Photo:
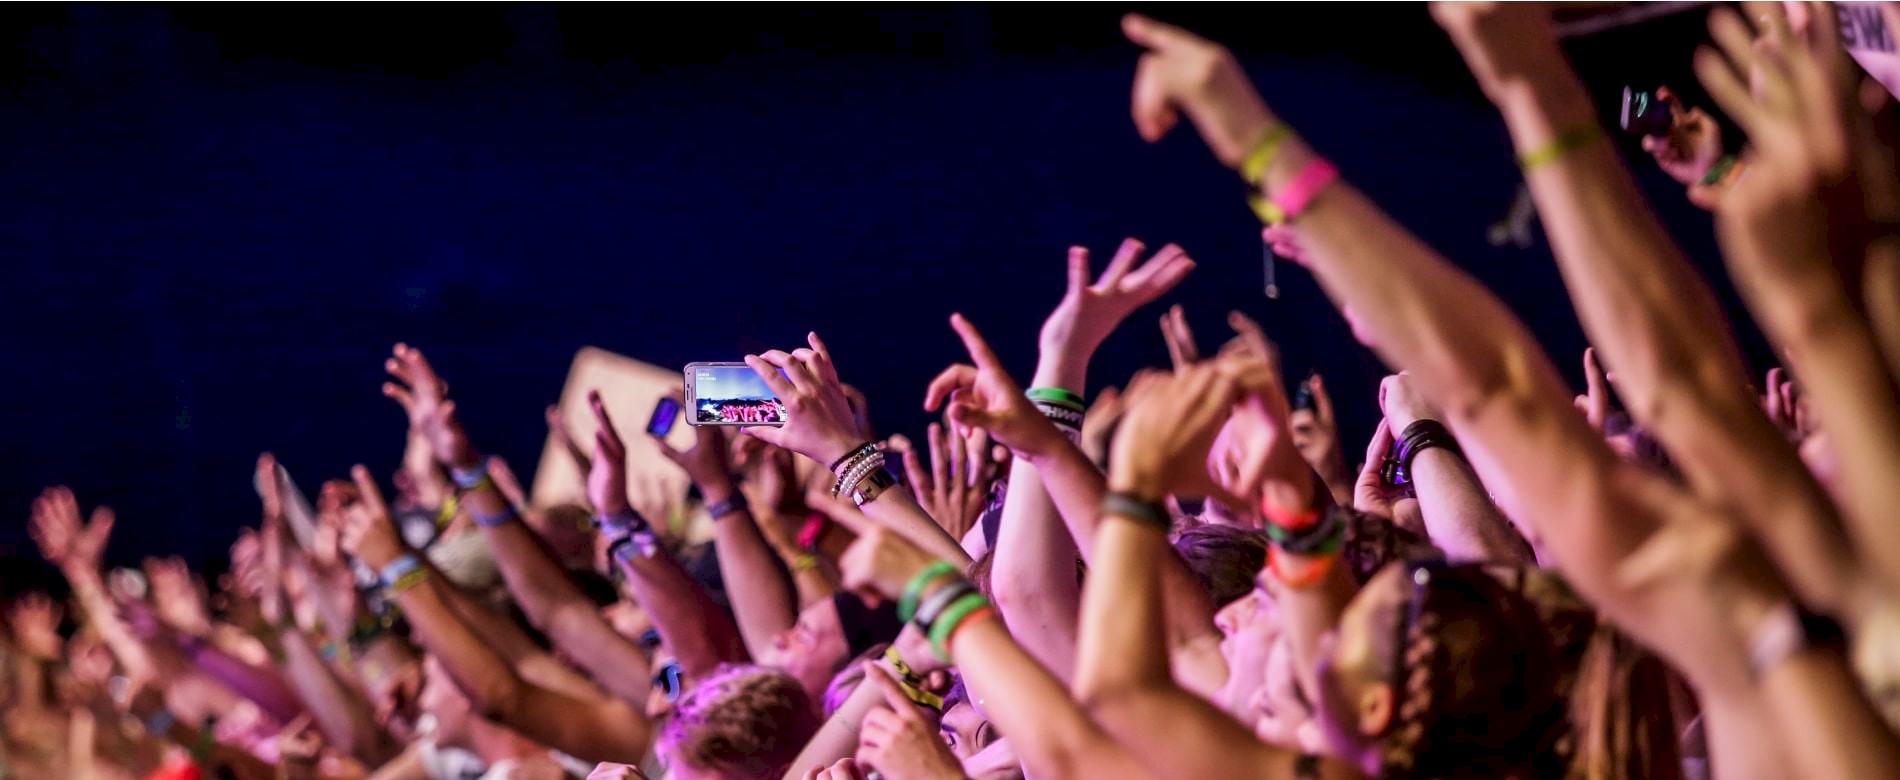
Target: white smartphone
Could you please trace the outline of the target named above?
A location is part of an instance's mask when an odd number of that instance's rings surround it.
[[[784,404],[759,375],[744,362],[694,362],[684,368],[684,396],[690,425],[743,426],[784,425],[786,418]]]

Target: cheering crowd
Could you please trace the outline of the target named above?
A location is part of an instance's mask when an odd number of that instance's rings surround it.
[[[4,778],[619,778],[845,780],[1450,777],[1900,778],[1900,525],[1888,515],[1900,498],[1900,192],[1892,99],[1849,61],[1831,8],[1789,16],[1780,4],[1716,9],[1695,69],[1716,104],[1748,137],[1732,158],[1708,144],[1711,114],[1670,100],[1672,126],[1644,146],[1715,218],[1726,269],[1784,366],[1751,378],[1715,297],[1651,213],[1560,47],[1545,6],[1462,4],[1432,10],[1503,117],[1568,291],[1591,342],[1579,395],[1506,304],[1396,223],[1264,103],[1228,51],[1185,30],[1130,15],[1123,30],[1139,47],[1132,112],[1139,135],[1155,142],[1183,120],[1247,185],[1268,246],[1310,271],[1365,343],[1395,371],[1378,389],[1382,422],[1365,448],[1340,439],[1323,379],[1288,385],[1269,334],[1236,312],[1231,337],[1205,352],[1177,307],[1161,319],[1172,363],[1086,398],[1087,366],[1106,336],[1197,268],[1182,248],[1125,241],[1102,268],[1079,246],[1067,256],[1067,292],[1046,317],[1032,374],[1012,374],[969,318],[949,319],[970,357],[929,381],[923,403],[945,419],[918,442],[874,435],[846,378],[876,356],[833,355],[822,340],[745,359],[783,402],[783,426],[698,429],[691,449],[661,449],[696,485],[694,499],[655,494],[626,473],[626,436],[644,435],[591,399],[599,434],[571,444],[590,505],[531,506],[507,464],[484,455],[422,351],[397,344],[382,391],[408,414],[407,455],[389,493],[364,467],[322,486],[306,529],[268,454],[259,460],[263,520],[232,546],[230,576],[204,583],[176,560],[148,560],[142,574],[101,570],[114,514],[54,487],[32,505],[33,538],[71,584],[70,604],[20,594],[6,612]]]
[[[752,400],[702,401],[697,420],[702,423],[726,423],[775,424],[785,421],[785,411],[782,403],[775,399]]]

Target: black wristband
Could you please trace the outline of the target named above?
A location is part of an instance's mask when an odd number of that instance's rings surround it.
[[[838,468],[855,456],[861,454],[867,450],[876,448],[876,443],[868,441],[853,448],[832,463],[827,469],[835,474]]]
[[[1412,462],[1419,453],[1435,447],[1446,449],[1462,457],[1462,451],[1457,442],[1448,429],[1436,420],[1428,419],[1419,419],[1407,426],[1401,435],[1397,453],[1399,472],[1407,483],[1411,481]]]
[[[1109,492],[1104,495],[1101,507],[1101,513],[1121,515],[1138,521],[1167,533],[1172,529],[1172,520],[1166,508],[1160,503],[1145,500],[1126,493]]]

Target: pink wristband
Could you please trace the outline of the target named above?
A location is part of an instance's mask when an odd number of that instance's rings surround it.
[[[1274,195],[1272,202],[1281,212],[1283,220],[1294,220],[1308,207],[1313,199],[1338,179],[1338,169],[1325,158],[1314,157],[1301,169],[1287,185]]]

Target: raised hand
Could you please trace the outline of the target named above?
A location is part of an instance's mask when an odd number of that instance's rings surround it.
[[[1194,267],[1194,261],[1179,247],[1170,243],[1143,262],[1138,262],[1145,248],[1141,241],[1130,238],[1124,241],[1099,278],[1090,284],[1090,253],[1084,246],[1070,247],[1068,258],[1068,286],[1063,298],[1044,323],[1040,336],[1040,348],[1046,353],[1072,355],[1085,360],[1134,311],[1175,287]]]
[[[852,407],[827,349],[815,332],[808,335],[809,349],[802,348],[789,353],[775,350],[759,355],[748,355],[744,360],[785,404],[787,422],[781,427],[757,426],[742,429],[746,434],[801,454],[821,464],[832,464],[866,441],[868,434],[859,428],[856,412]]]
[[[1402,435],[1411,424],[1419,420],[1441,420],[1442,414],[1429,403],[1413,382],[1410,374],[1402,372],[1386,377],[1381,383],[1379,396],[1381,408],[1394,435]]]
[[[1480,85],[1494,102],[1503,98],[1508,87],[1552,65],[1563,62],[1548,4],[1537,3],[1475,2],[1471,3],[1434,3],[1431,7],[1432,16],[1449,35]]]
[[[528,507],[528,497],[523,485],[508,463],[501,456],[488,456],[485,461],[491,481],[511,506],[520,510]]]
[[[412,428],[422,432],[438,462],[455,468],[472,468],[480,465],[480,461],[455,415],[455,403],[448,399],[448,385],[439,378],[420,350],[397,343],[390,358],[385,363],[385,369],[396,381],[384,383],[382,393],[399,403],[408,413]]]
[[[13,640],[21,653],[45,661],[59,661],[63,659],[63,642],[58,633],[58,627],[63,615],[63,608],[46,594],[38,592],[29,592],[19,597],[7,612],[6,616]]]
[[[1586,380],[1586,393],[1576,397],[1574,402],[1578,409],[1584,413],[1591,426],[1602,433],[1610,412],[1610,398],[1605,374],[1597,357],[1593,347],[1587,347],[1582,358]]]
[[[1688,108],[1673,91],[1665,86],[1656,90],[1656,97],[1667,105],[1672,119],[1669,134],[1661,137],[1643,136],[1641,147],[1654,158],[1662,170],[1684,186],[1697,185],[1713,169],[1723,153],[1721,131],[1714,118],[1701,108]]]
[[[1169,352],[1173,370],[1180,371],[1200,360],[1201,356],[1191,328],[1186,321],[1184,310],[1180,305],[1175,305],[1162,315],[1160,324],[1164,339]]]
[[[960,314],[953,314],[950,323],[963,342],[974,364],[953,365],[933,379],[927,390],[924,406],[927,411],[945,410],[958,434],[979,428],[987,431],[992,439],[1020,455],[1034,455],[1047,452],[1059,445],[1062,435],[1024,395],[1023,390],[1008,373],[975,326]]]
[[[1230,168],[1239,168],[1249,148],[1272,122],[1272,117],[1233,56],[1227,49],[1186,31],[1137,14],[1130,14],[1122,19],[1123,33],[1133,42],[1147,50],[1138,62],[1132,98],[1132,113],[1139,134],[1149,142],[1157,141],[1176,125],[1184,112],[1218,159]]]
[[[880,776],[889,780],[962,780],[965,776],[960,763],[939,735],[936,726],[922,714],[901,688],[879,664],[871,664],[866,667],[864,684],[875,685],[884,696],[884,704],[867,712],[861,721],[857,757],[859,762],[875,768]]]
[[[1696,71],[1713,98],[1749,136],[1748,176],[1725,194],[1717,211],[1726,247],[1745,241],[1757,251],[1728,256],[1739,286],[1777,289],[1784,285],[1810,285],[1822,280],[1800,261],[1836,246],[1853,249],[1834,253],[1853,264],[1841,276],[1851,290],[1856,287],[1863,243],[1900,211],[1900,185],[1893,176],[1890,152],[1878,142],[1871,120],[1857,103],[1858,78],[1842,51],[1836,15],[1814,12],[1805,37],[1792,35],[1779,4],[1763,4],[1761,40],[1752,39],[1747,24],[1731,9],[1718,9],[1710,14],[1710,29],[1722,52],[1703,47],[1695,56]]]
[[[109,540],[115,517],[111,509],[103,506],[95,508],[89,521],[81,523],[78,503],[71,490],[64,487],[47,488],[33,504],[31,534],[47,560],[63,568],[95,572],[99,570],[104,549]]]
[[[716,426],[699,426],[694,428],[695,441],[693,446],[683,452],[667,444],[664,437],[648,433],[664,456],[687,473],[709,503],[721,500],[734,492],[731,461],[731,443],[725,431]]]
[[[1365,452],[1365,460],[1354,486],[1353,508],[1361,512],[1375,515],[1391,520],[1396,520],[1396,509],[1398,502],[1408,497],[1404,489],[1387,483],[1384,474],[1384,463],[1393,454],[1394,436],[1389,421],[1381,419]]]
[[[626,448],[613,423],[597,390],[589,393],[588,400],[598,425],[595,440],[595,450],[586,482],[588,498],[597,513],[604,515],[624,514],[630,507],[628,496],[626,470]]]
[[[937,559],[907,540],[902,534],[890,530],[879,524],[854,519],[840,520],[858,535],[856,539],[840,558],[838,564],[844,586],[875,605],[878,599],[896,601],[912,577]]]
[[[1312,399],[1312,408],[1292,410],[1288,418],[1293,442],[1303,459],[1331,485],[1336,478],[1343,483],[1347,468],[1343,456],[1333,404],[1322,377],[1315,372],[1304,384]]]
[[[204,591],[182,559],[173,556],[165,558],[146,558],[143,564],[157,615],[168,625],[182,633],[201,637],[210,635],[212,627]]]
[[[1102,389],[1089,407],[1084,417],[1080,439],[1081,448],[1093,462],[1102,463],[1108,452],[1110,436],[1126,411],[1123,395],[1118,388],[1111,386]]]
[[[1158,501],[1169,494],[1216,497],[1235,506],[1245,505],[1214,483],[1208,469],[1209,454],[1223,426],[1241,397],[1241,386],[1231,374],[1206,364],[1172,375],[1154,375],[1132,385],[1127,392],[1129,408],[1113,440],[1108,483],[1111,489]]]
[[[352,477],[359,495],[358,500],[343,510],[343,526],[341,530],[340,544],[343,550],[373,569],[381,569],[404,552],[406,547],[392,522],[380,489],[368,469],[360,464],[352,468]]]
[[[988,431],[980,428],[972,429],[967,436],[933,422],[928,427],[929,458],[928,463],[914,446],[902,454],[911,491],[925,511],[953,539],[961,539],[977,521],[986,505],[991,485],[996,478],[998,467],[991,455]]]

